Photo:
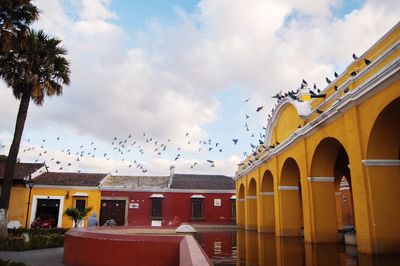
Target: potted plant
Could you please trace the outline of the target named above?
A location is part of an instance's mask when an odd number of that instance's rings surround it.
[[[74,222],[74,226],[75,228],[79,226],[78,225],[83,219],[87,217],[88,213],[92,210],[92,207],[87,207],[89,208],[84,208],[83,210],[79,210],[75,208],[67,208],[64,213],[64,215],[66,215],[70,217]]]

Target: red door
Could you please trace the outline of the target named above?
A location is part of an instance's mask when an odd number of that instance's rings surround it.
[[[124,200],[101,200],[100,219],[100,225],[104,225],[105,222],[110,219],[114,219],[117,225],[121,226],[125,225],[125,213],[126,201]]]

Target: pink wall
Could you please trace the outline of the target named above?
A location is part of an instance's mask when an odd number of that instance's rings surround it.
[[[102,197],[126,197],[130,199],[128,203],[139,203],[139,209],[128,208],[128,221],[127,225],[132,226],[150,226],[151,222],[150,218],[151,212],[151,200],[150,196],[153,194],[161,194],[165,197],[162,201],[162,210],[163,216],[162,227],[177,227],[183,222],[210,224],[233,224],[235,221],[231,221],[232,215],[232,200],[229,198],[235,193],[188,193],[166,192],[134,192],[112,191],[102,191],[101,193]],[[194,194],[200,194],[204,196],[204,221],[191,221],[191,196]],[[214,199],[221,199],[221,206],[219,207],[214,206]]]

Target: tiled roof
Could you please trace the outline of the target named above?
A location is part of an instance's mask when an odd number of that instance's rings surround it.
[[[144,189],[167,188],[169,179],[169,176],[108,176],[102,184],[102,188],[131,188]]]
[[[75,186],[92,187],[96,187],[100,185],[100,183],[107,174],[101,173],[84,173],[62,172],[46,172],[33,179],[35,185],[67,186]]]
[[[17,163],[16,166],[14,174],[14,180],[23,180],[23,179],[28,177],[28,176],[36,171],[40,168],[44,166],[44,164],[42,163]],[[4,177],[5,170],[6,166],[6,162],[1,161],[3,162],[0,162],[0,179],[3,179]]]
[[[230,177],[221,175],[206,175],[178,174],[174,174],[172,179],[172,183],[170,188],[181,189],[198,189],[221,190],[235,190],[235,184],[234,180]]]

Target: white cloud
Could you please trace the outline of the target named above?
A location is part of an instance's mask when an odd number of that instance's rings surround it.
[[[190,132],[193,144],[210,136],[203,125],[231,117],[216,117],[221,104],[216,98],[217,93],[236,85],[253,99],[249,104],[253,107],[263,104],[267,110],[273,106],[270,96],[280,90],[294,89],[303,78],[324,88],[325,76],[332,77],[335,70],[339,72],[351,61],[351,53],[361,54],[398,21],[398,1],[366,1],[360,8],[342,17],[333,17],[332,8],[341,5],[342,1],[276,1],[254,0],[250,1],[228,0],[219,1],[202,0],[193,14],[177,8],[178,21],[173,24],[161,24],[154,20],[138,34],[135,47],[127,47],[128,33],[118,24],[118,15],[111,11],[111,0],[53,1],[37,0],[36,3],[42,11],[41,18],[36,26],[61,38],[69,52],[72,74],[72,85],[66,88],[62,97],[46,99],[45,106],[38,108],[31,105],[27,124],[29,129],[38,131],[56,127],[107,142],[111,137],[132,134],[137,138],[146,132],[155,138],[165,141],[171,137],[173,148],[182,147],[188,154],[194,151],[199,147],[185,145],[184,133]],[[0,134],[12,132],[17,107],[10,90],[2,87],[0,91]],[[199,170],[233,174],[238,157],[226,153],[225,158],[213,169],[201,164]],[[124,162],[96,160],[80,162],[83,169],[103,169],[127,167]],[[159,169],[168,170],[174,158],[158,158],[149,156],[144,164],[155,172]],[[189,156],[176,163],[184,171],[194,161]],[[242,99],[237,100],[238,113],[242,113]],[[243,121],[232,120],[241,125]]]

